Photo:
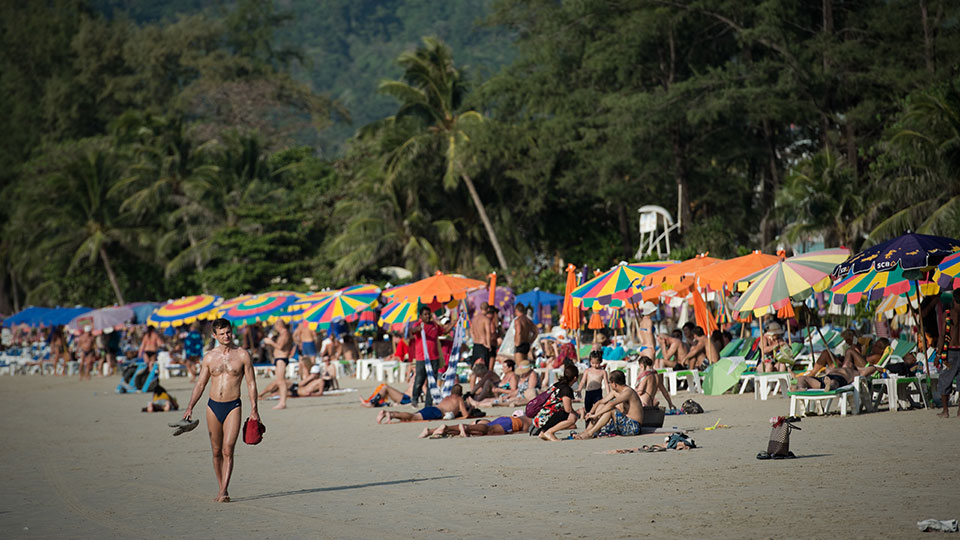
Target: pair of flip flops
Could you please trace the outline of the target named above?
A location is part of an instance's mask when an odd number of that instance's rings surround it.
[[[771,454],[764,451],[757,454],[757,459],[761,460],[774,459],[789,459],[796,458],[796,455],[792,451],[788,451],[787,455],[779,454]]]
[[[178,436],[184,433],[194,430],[199,424],[199,419],[193,420],[182,419],[178,421],[173,423],[169,423],[168,426],[175,429],[172,436]]]

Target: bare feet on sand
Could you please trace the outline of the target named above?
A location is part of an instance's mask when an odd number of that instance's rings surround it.
[[[377,420],[378,424],[384,423],[388,423],[391,421],[390,412],[382,410],[378,413]]]
[[[424,429],[418,436],[418,438],[425,438],[429,437],[431,433],[429,428],[424,428]]]
[[[945,410],[937,414],[937,416],[943,418],[949,418],[949,411],[947,410]]]
[[[546,441],[559,441],[559,440],[554,434],[545,432],[543,432],[539,434],[539,438]]]
[[[286,408],[286,404],[284,403],[279,403],[272,408],[274,409],[284,409]]]
[[[214,500],[214,502],[224,503],[228,503],[231,502],[230,496],[226,493],[222,493],[224,494],[218,494],[218,495]]]
[[[365,407],[372,408],[373,406],[369,401],[365,400],[362,398],[360,398],[361,404],[361,405]]]
[[[465,437],[469,437],[469,434],[466,429],[464,424],[459,424],[459,431],[461,436]]]

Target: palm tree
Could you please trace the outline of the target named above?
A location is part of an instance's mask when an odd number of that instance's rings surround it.
[[[93,264],[99,261],[107,276],[119,305],[125,302],[112,262],[113,257],[120,249],[144,243],[138,230],[126,225],[118,209],[118,202],[110,196],[111,189],[121,178],[122,168],[112,152],[101,147],[84,148],[81,144],[77,153],[68,148],[57,148],[67,156],[64,162],[55,166],[49,173],[39,179],[41,186],[36,192],[44,194],[30,209],[30,222],[35,228],[31,242],[35,247],[29,250],[34,253],[72,254],[67,272],[71,271],[81,264]]]
[[[877,225],[870,233],[869,238],[879,240],[900,234],[905,230],[960,238],[960,91],[957,80],[944,91],[931,91],[920,94],[908,103],[900,123],[902,127],[892,138],[889,145],[898,161],[893,173],[878,179],[878,187],[883,187],[892,214]]]
[[[383,81],[378,90],[397,99],[401,104],[399,111],[384,123],[383,127],[391,127],[412,119],[418,127],[411,136],[402,140],[388,152],[385,162],[388,180],[392,181],[402,169],[409,169],[416,159],[426,154],[444,158],[445,167],[442,182],[444,189],[452,191],[462,179],[472,200],[502,269],[507,270],[507,263],[494,229],[472,179],[464,166],[464,148],[469,141],[468,126],[484,121],[482,115],[474,110],[461,111],[467,88],[462,72],[454,67],[451,50],[436,38],[425,37],[423,46],[412,52],[405,52],[398,57],[397,62],[405,70],[402,80]]]
[[[787,223],[782,236],[790,242],[822,237],[826,246],[837,246],[842,245],[855,248],[863,229],[867,206],[864,195],[854,181],[854,174],[845,159],[828,148],[801,162],[788,176],[777,197],[777,211]]]

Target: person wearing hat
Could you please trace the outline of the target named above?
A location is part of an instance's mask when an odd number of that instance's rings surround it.
[[[783,371],[787,369],[785,365],[774,361],[774,355],[778,348],[786,343],[783,337],[784,330],[780,323],[776,321],[772,321],[767,324],[763,336],[761,336],[759,345],[762,355],[762,361],[758,363],[757,370],[758,373],[769,373]]]

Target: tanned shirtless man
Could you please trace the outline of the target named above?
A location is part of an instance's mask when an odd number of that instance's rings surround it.
[[[626,384],[626,379],[623,371],[615,371],[610,374],[610,397],[600,402],[593,412],[587,413],[585,418],[590,426],[587,430],[573,436],[574,438],[583,440],[592,438],[599,433],[606,435],[632,436],[640,434],[643,418],[643,406],[636,391]]]
[[[278,387],[280,398],[278,404],[272,408],[277,409],[285,409],[288,391],[286,380],[286,368],[293,345],[292,337],[286,325],[283,321],[278,319],[275,323],[273,329],[275,333],[264,340],[264,344],[273,347],[273,359],[275,366],[275,381]]]
[[[158,351],[163,344],[163,340],[160,335],[156,330],[154,326],[149,325],[142,339],[140,348],[138,352],[138,357],[143,358],[147,368],[147,372],[149,373],[157,359]]]
[[[252,360],[248,353],[234,345],[231,324],[225,319],[215,319],[212,325],[213,334],[218,346],[206,353],[201,363],[198,379],[183,417],[187,421],[191,420],[193,408],[201,397],[208,381],[213,380],[206,412],[206,418],[213,456],[213,465],[220,489],[214,502],[230,502],[228,489],[234,463],[234,450],[240,430],[242,413],[241,400],[241,381],[246,380],[251,406],[250,419],[259,422],[256,380]]]
[[[397,420],[401,422],[405,422],[425,420],[438,420],[444,418],[446,413],[453,413],[463,418],[469,417],[469,412],[470,408],[462,397],[462,386],[456,383],[451,390],[451,394],[442,400],[434,406],[428,406],[414,413],[400,412],[390,412],[383,410],[378,413],[377,418],[378,423],[389,423],[393,420]]]
[[[526,308],[522,303],[518,303],[515,307],[515,318],[513,323],[515,332],[514,339],[515,351],[515,355],[514,359],[516,363],[527,360],[530,349],[538,333],[535,325],[532,321],[526,314]]]
[[[85,326],[82,333],[77,337],[77,347],[80,354],[81,362],[80,378],[82,381],[85,377],[88,381],[91,377],[91,373],[96,357],[95,339],[91,332],[91,326]]]

